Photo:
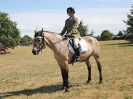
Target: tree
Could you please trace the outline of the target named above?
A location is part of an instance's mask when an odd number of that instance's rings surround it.
[[[15,45],[16,47],[16,43],[14,39],[10,36],[7,37],[3,35],[0,37],[0,42],[1,42],[6,46],[10,48],[14,48]]]
[[[130,11],[131,13],[127,15],[127,19],[128,17],[127,21],[124,21],[127,25],[128,26],[126,30],[127,33],[125,34],[127,35],[129,39],[133,39],[133,5]]]
[[[93,36],[95,32],[92,30],[90,34],[87,35],[92,36]]]
[[[32,44],[33,41],[32,38],[27,35],[26,35],[20,39],[20,45],[24,46],[28,46]]]
[[[99,41],[101,40],[101,37],[99,35],[97,36],[94,37]]]
[[[123,31],[119,31],[118,34],[113,36],[113,40],[120,40],[125,39],[125,37]]]
[[[11,21],[7,13],[4,13],[0,12],[0,42],[1,42],[8,47],[13,48],[17,45],[19,44],[20,35],[19,30],[18,28],[17,30],[17,26],[16,22],[13,22],[12,19]]]
[[[104,30],[101,34],[101,38],[100,36],[101,40],[111,40],[113,36],[113,34],[108,30]]]
[[[80,21],[79,25],[78,30],[79,31],[81,36],[86,36],[88,32],[88,26],[86,25],[84,25],[83,21]]]
[[[117,35],[118,36],[123,36],[124,35],[122,31],[119,31]]]

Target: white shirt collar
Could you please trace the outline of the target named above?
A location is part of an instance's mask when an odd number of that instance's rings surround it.
[[[70,20],[74,18],[75,17],[69,17]]]

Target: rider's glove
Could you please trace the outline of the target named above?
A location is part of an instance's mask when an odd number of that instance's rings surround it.
[[[64,35],[64,39],[65,37],[67,40],[68,36],[69,35]]]

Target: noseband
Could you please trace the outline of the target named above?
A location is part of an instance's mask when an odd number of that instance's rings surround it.
[[[36,36],[35,39],[37,39],[41,40],[41,43],[38,45],[40,46],[34,45],[38,50],[43,50],[41,49],[45,48],[45,41],[44,36]]]

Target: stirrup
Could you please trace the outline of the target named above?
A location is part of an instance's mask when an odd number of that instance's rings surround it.
[[[76,60],[75,58],[76,61],[80,61],[80,56],[76,56]]]

